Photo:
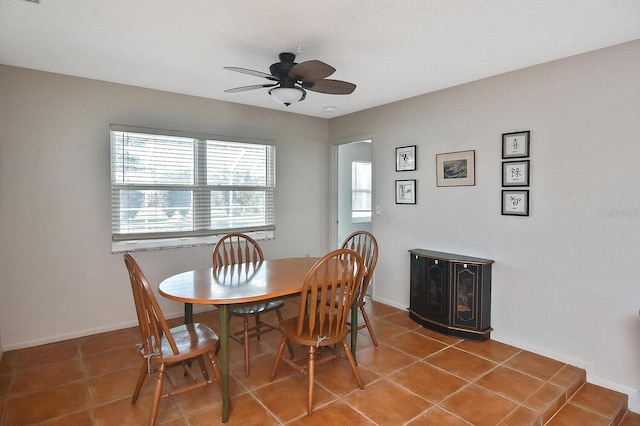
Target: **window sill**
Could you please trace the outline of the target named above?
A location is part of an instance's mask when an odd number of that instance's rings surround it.
[[[165,239],[149,240],[137,240],[112,242],[112,247],[111,254],[117,254],[130,252],[143,251],[160,250],[180,248],[207,246],[215,245],[223,235],[214,235],[216,236],[198,237],[192,237]],[[260,231],[245,233],[257,241],[274,239],[274,231]]]

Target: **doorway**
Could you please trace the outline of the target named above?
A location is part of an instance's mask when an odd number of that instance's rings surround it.
[[[373,171],[372,166],[372,144],[370,139],[337,145],[337,232],[336,239],[338,248],[349,234],[359,230],[371,231],[373,193],[372,182]]]

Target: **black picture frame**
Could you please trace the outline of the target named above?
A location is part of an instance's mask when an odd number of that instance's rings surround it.
[[[530,157],[530,131],[523,131],[507,133],[502,134],[502,159],[523,158]]]
[[[529,190],[502,190],[502,215],[529,216]]]
[[[395,180],[395,190],[396,204],[416,204],[416,179],[412,180]]]
[[[507,161],[502,163],[502,187],[525,187],[530,186],[530,160],[523,160],[519,161]]]
[[[396,172],[407,171],[415,171],[417,168],[416,149],[416,145],[407,146],[401,147],[396,148]]]

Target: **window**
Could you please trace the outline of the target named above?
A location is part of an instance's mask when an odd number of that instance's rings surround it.
[[[272,231],[275,227],[274,199],[275,183],[275,146],[243,141],[222,140],[214,137],[111,125],[112,239],[114,243],[153,240],[180,239],[210,236],[233,232]],[[163,245],[175,245],[175,241]]]
[[[371,193],[372,183],[371,162],[353,161],[352,164],[352,223],[362,223],[371,222]]]

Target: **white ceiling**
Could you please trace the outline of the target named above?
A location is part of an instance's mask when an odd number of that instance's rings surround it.
[[[640,0],[225,0],[40,0],[36,3],[25,0],[0,0],[0,63],[4,64],[132,85],[327,118],[346,114],[494,75],[640,38]],[[353,82],[358,86],[352,95],[331,95],[309,92],[305,100],[288,108],[276,103],[264,89],[232,94],[224,93],[224,89],[269,82],[265,79],[224,70],[222,66],[235,66],[266,72],[282,51],[298,51],[297,62],[315,59],[328,63],[338,69],[332,78]],[[335,107],[334,111],[326,111],[324,107]]]

